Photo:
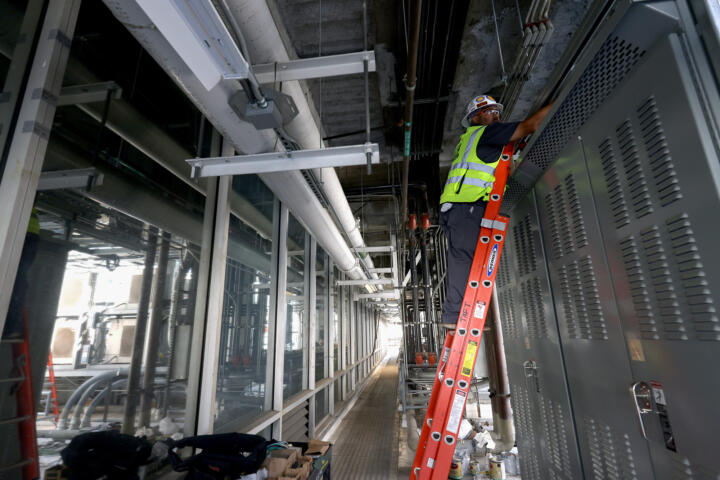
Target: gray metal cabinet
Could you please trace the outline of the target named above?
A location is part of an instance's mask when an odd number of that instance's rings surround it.
[[[650,412],[636,415],[635,423],[642,423],[651,449],[656,478],[679,479],[719,478],[720,466],[716,428],[720,426],[720,376],[714,371],[720,359],[720,325],[717,310],[720,291],[720,256],[717,248],[720,226],[717,221],[720,204],[720,166],[717,149],[693,74],[693,66],[686,53],[687,45],[682,35],[672,33],[650,50],[638,68],[597,113],[581,134],[603,235],[603,242],[612,271],[613,292],[624,330],[634,382],[648,382],[654,397]]]
[[[534,200],[530,197],[522,201],[512,213],[510,233],[505,243],[505,251],[498,275],[498,295],[503,321],[503,332],[511,384],[511,390],[523,479],[563,479],[572,480],[583,477],[571,407],[567,390],[563,362],[551,296]]]
[[[621,323],[613,297],[610,271],[605,261],[602,239],[582,150],[578,140],[565,146],[559,159],[536,186],[543,235],[569,387],[586,479],[644,479],[653,477],[647,445],[637,425],[637,420],[629,392],[632,376]]]

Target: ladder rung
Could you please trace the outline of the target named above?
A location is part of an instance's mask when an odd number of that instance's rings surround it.
[[[0,338],[0,343],[6,343],[10,344],[23,343],[25,339],[19,338],[8,339],[2,338],[1,340]]]
[[[8,383],[21,382],[25,380],[25,377],[23,376],[19,377],[15,377],[0,379],[0,383]]]
[[[23,467],[32,463],[33,463],[33,459],[26,459],[15,463],[3,466],[0,466],[0,472],[2,472],[14,470]]]
[[[0,425],[4,425],[8,424],[19,423],[23,421],[27,420],[31,417],[29,415],[25,415],[23,416],[17,417],[0,420]]]

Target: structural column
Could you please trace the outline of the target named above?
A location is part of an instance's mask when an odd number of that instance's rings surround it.
[[[4,326],[11,295],[45,154],[69,53],[80,4],[79,0],[49,2],[35,55],[12,136],[9,148],[1,145],[3,153],[7,152],[5,165],[0,183],[0,332]],[[34,7],[34,2],[27,8]]]

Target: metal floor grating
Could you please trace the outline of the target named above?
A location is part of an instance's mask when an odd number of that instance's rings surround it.
[[[380,480],[395,479],[397,469],[395,424],[398,378],[398,367],[395,360],[391,359],[385,365],[380,366],[359,397],[357,402],[344,420],[335,434],[332,463],[332,478],[345,480]]]

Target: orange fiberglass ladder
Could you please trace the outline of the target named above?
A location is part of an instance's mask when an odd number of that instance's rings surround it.
[[[490,301],[499,261],[506,235],[509,219],[499,214],[514,147],[512,143],[504,148],[495,173],[495,180],[484,215],[455,331],[449,331],[444,341],[443,353],[436,372],[433,388],[411,472],[410,480],[447,480],[474,368],[475,362]]]

